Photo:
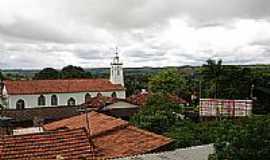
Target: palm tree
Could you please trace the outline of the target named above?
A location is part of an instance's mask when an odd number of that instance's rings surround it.
[[[218,96],[218,82],[220,81],[221,77],[221,76],[223,72],[222,60],[221,59],[217,61],[215,60],[209,59],[208,58],[206,66],[205,64],[204,67],[204,75],[206,80],[211,83],[211,87],[214,91],[214,98],[217,98]]]

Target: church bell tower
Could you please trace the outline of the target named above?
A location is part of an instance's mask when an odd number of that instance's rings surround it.
[[[124,86],[124,82],[123,69],[123,63],[120,62],[118,54],[118,50],[116,47],[115,56],[111,64],[110,75],[110,79],[111,83],[116,84],[122,84],[120,85]]]

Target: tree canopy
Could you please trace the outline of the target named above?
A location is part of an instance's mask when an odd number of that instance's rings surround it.
[[[130,121],[134,124],[141,128],[150,130],[151,131],[158,133],[163,133],[169,129],[176,121],[177,118],[175,114],[178,110],[179,112],[179,106],[176,104],[170,101],[166,95],[161,93],[151,95],[148,99],[145,105],[140,109],[139,113],[138,113],[132,117]]]
[[[149,81],[149,87],[152,92],[171,93],[178,94],[186,94],[187,92],[187,82],[184,76],[184,75],[177,71],[177,69],[168,69],[163,71],[151,77]]]
[[[90,72],[86,72],[82,67],[69,65],[67,66],[66,66],[60,71],[57,70],[53,68],[45,68],[39,72],[40,73],[35,74],[34,79],[62,79],[79,78],[92,78],[92,74]]]
[[[59,71],[53,68],[44,68],[44,69],[39,72],[40,73],[35,74],[34,79],[40,79],[38,80],[45,79],[59,79],[60,77],[61,76]]]
[[[2,73],[0,69],[0,80],[3,80],[4,79],[4,75]]]

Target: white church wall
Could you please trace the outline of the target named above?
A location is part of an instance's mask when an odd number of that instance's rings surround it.
[[[25,108],[29,108],[46,107],[52,107],[51,102],[51,97],[52,95],[56,95],[58,99],[58,106],[60,106],[67,105],[68,99],[73,98],[75,99],[77,105],[81,104],[85,102],[85,95],[88,93],[93,97],[97,96],[98,93],[100,93],[104,96],[110,97],[112,95],[113,91],[111,92],[87,92],[69,93],[59,93],[43,94],[44,97],[45,95],[46,101],[46,105],[39,106],[38,103],[38,97],[41,95],[11,95],[8,97],[9,105],[8,103],[8,108],[12,109],[16,109],[16,105],[17,101],[21,99],[24,100],[25,104]],[[115,91],[117,96],[117,97],[122,99],[126,98],[125,91]]]

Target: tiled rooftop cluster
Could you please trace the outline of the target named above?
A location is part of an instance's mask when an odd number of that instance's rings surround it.
[[[0,159],[6,160],[7,159],[14,160],[18,159],[18,160],[41,159],[56,159],[61,157],[65,159],[73,159],[73,160],[85,158],[86,159],[93,159],[94,155],[96,157],[94,149],[90,144],[89,139],[87,133],[85,129],[81,128],[82,129],[77,129],[61,131],[46,132],[38,134],[32,134],[13,136],[5,136],[1,138],[1,144]]]
[[[100,155],[104,155],[103,159],[104,158],[113,158],[129,156],[134,155],[141,154],[153,151],[170,143],[171,143],[171,140],[163,136],[157,135],[153,133],[139,129],[131,125],[127,122],[123,120],[114,118],[100,113],[94,112],[87,114],[89,115],[84,114],[66,119],[51,123],[43,126],[45,130],[73,129],[81,127],[90,128],[90,131],[93,142],[100,152]],[[87,125],[86,117],[88,117],[89,127]]]
[[[44,125],[45,132],[36,134],[31,134],[12,136],[2,136],[0,143],[0,159],[9,159],[13,160],[20,159],[89,159],[106,159],[130,156],[152,152],[165,146],[171,143],[170,139],[150,132],[139,129],[131,125],[126,121],[102,114],[103,113],[92,112],[79,115],[57,121]]]

